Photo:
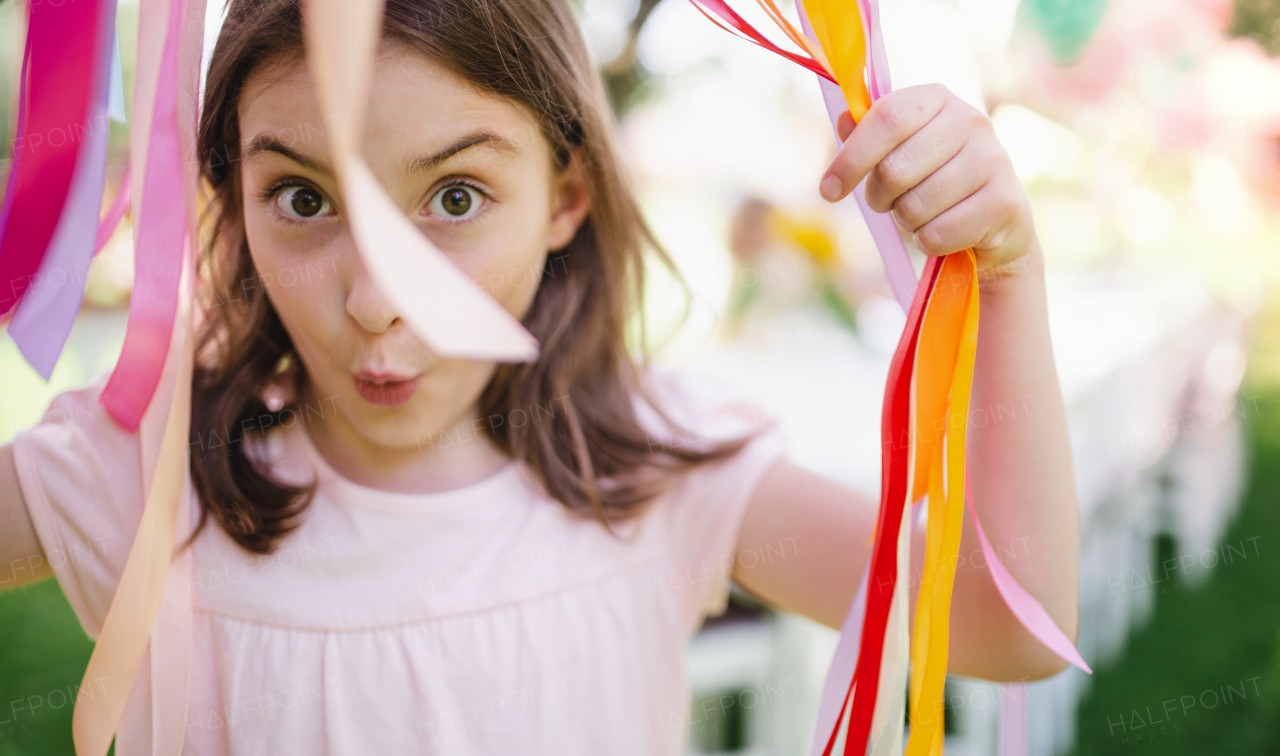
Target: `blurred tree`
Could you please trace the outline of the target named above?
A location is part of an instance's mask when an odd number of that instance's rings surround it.
[[[1234,0],[1234,14],[1230,30],[1231,34],[1238,37],[1250,37],[1259,42],[1271,56],[1280,55],[1280,0]]]
[[[650,82],[652,74],[640,63],[636,50],[640,32],[661,0],[639,0],[639,4],[627,28],[627,37],[621,51],[611,60],[600,65],[600,71],[605,83],[615,116],[620,118],[634,105],[644,98],[645,86]],[[581,18],[584,0],[569,0]]]

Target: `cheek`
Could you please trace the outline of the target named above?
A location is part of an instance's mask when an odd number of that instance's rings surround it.
[[[264,290],[272,306],[301,352],[331,351],[338,336],[340,323],[333,323],[334,314],[343,312],[341,285],[337,272],[337,254],[322,247],[303,251],[264,229],[263,220],[246,217],[246,233],[252,258],[259,277],[259,282],[245,282],[245,286],[258,286]]]
[[[524,203],[516,212],[509,212],[501,223],[486,231],[483,252],[462,263],[464,271],[484,292],[493,297],[509,312],[522,319],[536,295],[547,255],[546,241],[548,226],[548,215],[538,200]]]

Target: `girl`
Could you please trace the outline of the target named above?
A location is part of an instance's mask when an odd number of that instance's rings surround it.
[[[773,605],[839,628],[867,561],[877,502],[789,463],[780,431],[723,385],[651,367],[624,347],[627,323],[640,300],[645,247],[669,264],[643,220],[617,152],[607,97],[564,0],[389,0],[374,75],[363,153],[390,195],[438,247],[536,336],[542,351],[531,365],[445,359],[428,351],[374,285],[345,223],[303,46],[297,0],[234,0],[212,57],[200,121],[198,153],[210,196],[211,235],[203,250],[189,473],[200,524],[192,538],[194,622],[190,682],[187,698],[184,753],[197,754],[679,754],[686,748],[689,700],[683,664],[684,645],[706,617],[724,609],[730,579]],[[847,113],[840,125],[844,144],[818,186],[834,202],[869,173],[867,200],[896,217],[928,255],[975,246],[981,263],[982,324],[973,407],[1015,406],[1015,416],[972,430],[969,454],[977,505],[995,543],[1022,545],[1008,567],[1073,638],[1077,614],[1077,515],[1065,418],[1050,349],[1041,256],[1028,204],[987,119],[940,87],[917,87],[882,98],[854,131]],[[43,420],[0,449],[0,563],[14,566],[10,584],[54,574],[91,637],[100,629],[142,513],[138,439],[115,425],[97,403],[105,376],[56,398]],[[1044,678],[1065,666],[1015,622],[981,565],[956,569],[950,671],[995,680]],[[116,752],[129,756],[138,723],[123,722]]]

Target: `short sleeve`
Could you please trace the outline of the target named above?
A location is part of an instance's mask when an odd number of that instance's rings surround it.
[[[87,386],[56,395],[38,424],[17,432],[12,443],[19,485],[37,536],[51,568],[87,634],[96,640],[109,608],[135,536],[144,507],[139,436],[120,427],[98,400],[109,374],[105,372]]]
[[[719,615],[726,610],[738,538],[747,506],[767,470],[786,453],[787,441],[775,418],[733,384],[714,376],[653,369],[649,375],[657,398],[667,412],[689,434],[660,436],[660,443],[696,444],[698,439],[724,440],[758,429],[759,433],[734,455],[701,465],[676,478],[657,507],[672,562],[667,582],[676,595],[689,633],[696,631],[706,617]],[[651,427],[666,428],[650,416],[643,421]]]

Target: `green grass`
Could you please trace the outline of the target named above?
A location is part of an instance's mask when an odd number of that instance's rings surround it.
[[[0,594],[0,756],[74,756],[71,729],[74,699],[93,648],[93,641],[86,636],[56,581],[48,579]]]
[[[1246,543],[1247,556],[1213,568],[1204,583],[1192,589],[1178,581],[1180,572],[1174,569],[1164,591],[1156,592],[1155,607],[1147,623],[1128,637],[1124,653],[1108,667],[1096,670],[1092,687],[1077,713],[1077,754],[1180,755],[1280,754],[1280,318],[1273,307],[1258,322],[1243,396],[1257,396],[1257,413],[1248,413],[1246,434],[1250,464],[1244,499],[1222,542],[1228,544]],[[1180,554],[1177,544],[1164,537],[1158,545],[1152,574],[1161,575],[1160,560]]]

